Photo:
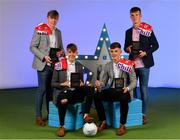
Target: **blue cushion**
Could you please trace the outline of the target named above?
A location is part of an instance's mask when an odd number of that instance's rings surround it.
[[[83,108],[83,104],[81,103],[75,103],[77,104],[72,104],[68,105],[67,111],[65,117],[65,126],[64,124],[65,129],[70,130],[75,130],[83,127],[83,123],[84,123],[82,110]],[[54,102],[49,102],[49,120],[48,122],[49,126],[58,127],[60,126],[59,119],[58,111],[57,107],[52,103]]]
[[[129,103],[129,109],[128,113],[126,126],[128,127],[131,126],[142,125],[142,101],[138,99],[134,99],[130,102]],[[103,102],[104,108],[105,108],[106,118],[107,123],[109,126],[113,126],[114,128],[118,128],[120,124],[120,103],[118,102]]]

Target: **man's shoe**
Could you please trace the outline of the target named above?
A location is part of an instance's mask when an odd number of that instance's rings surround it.
[[[100,123],[100,124],[98,128],[98,132],[103,131],[101,130],[107,129],[107,124],[104,122]]]
[[[37,117],[36,120],[36,125],[43,127],[45,126],[45,122],[41,117]]]
[[[148,120],[146,115],[143,115],[143,125],[147,124]]]
[[[57,132],[56,131],[57,136],[62,137],[65,135],[64,128],[64,126],[60,126]]]
[[[117,128],[117,133],[116,134],[120,136],[124,135],[126,133],[126,129],[125,125],[122,125],[122,123],[118,129]]]
[[[94,119],[88,115],[86,115],[84,119],[84,122],[87,123],[93,122]]]

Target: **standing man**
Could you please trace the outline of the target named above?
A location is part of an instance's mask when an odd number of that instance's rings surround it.
[[[122,70],[118,67],[118,63],[120,59],[122,51],[121,46],[118,42],[115,42],[110,45],[110,53],[112,60],[111,62],[106,64],[104,67],[103,72],[103,76],[99,78],[101,79],[96,81],[96,86],[99,90],[104,89],[100,92],[98,92],[94,95],[94,99],[95,105],[98,115],[100,121],[100,125],[99,126],[98,131],[102,131],[103,129],[107,128],[106,119],[104,108],[102,102],[103,101],[113,102],[116,101],[120,102],[120,115],[121,113],[120,120],[120,126],[117,130],[117,135],[124,135],[126,131],[126,129],[125,125],[127,120],[127,116],[129,107],[128,108],[128,103],[130,100],[130,96],[129,92],[135,88],[136,86],[136,76],[133,68],[131,74]],[[116,80],[119,80],[124,81],[119,84],[123,87],[120,89],[117,88]]]
[[[137,78],[138,79],[139,79],[140,86],[140,90],[143,108],[142,107],[143,113],[143,124],[147,123],[146,109],[147,109],[148,89],[148,84],[150,69],[150,67],[154,66],[154,62],[152,53],[156,51],[159,47],[159,45],[153,31],[151,30],[150,29],[151,34],[145,34],[145,32],[141,32],[139,26],[140,28],[141,21],[141,17],[142,17],[141,13],[141,9],[138,7],[134,7],[130,9],[130,17],[133,24],[133,27],[132,27],[126,31],[125,40],[125,44],[124,48],[125,52],[129,53],[129,59],[134,61],[135,63],[135,70]],[[137,97],[137,92],[135,87],[134,93],[134,97]],[[151,26],[147,24],[146,23],[144,27],[146,27]]]
[[[68,104],[74,104],[78,102],[82,102],[85,101],[84,104],[85,104],[83,114],[84,112],[84,122],[88,122],[93,120],[93,118],[89,116],[90,110],[92,104],[93,98],[94,89],[93,87],[84,85],[83,80],[83,68],[81,64],[75,61],[77,54],[78,54],[76,45],[72,43],[71,43],[67,45],[66,53],[67,61],[67,70],[57,70],[55,69],[53,73],[52,84],[53,89],[54,87],[54,104],[57,106],[59,115],[60,125],[59,130],[58,128],[57,135],[62,138],[65,134],[64,126],[65,116]],[[73,80],[72,78],[72,74],[78,74],[75,76],[79,78]],[[72,88],[72,84],[76,84],[76,86]],[[75,83],[77,82],[78,84]]]
[[[47,23],[45,28],[43,28],[39,27],[42,32],[45,32],[49,30],[47,30],[48,28],[51,32],[50,34],[46,33],[39,33],[38,30],[35,30],[33,36],[30,47],[30,51],[34,54],[33,68],[37,70],[38,82],[38,88],[37,92],[35,96],[36,118],[36,124],[39,126],[45,126],[45,122],[42,117],[42,110],[43,98],[45,94],[46,96],[46,100],[47,112],[49,112],[49,101],[52,100],[52,93],[51,82],[53,71],[53,67],[51,59],[49,55],[50,49],[51,48],[59,48],[63,50],[61,31],[55,27],[58,21],[59,17],[59,13],[55,10],[52,10],[47,13]]]

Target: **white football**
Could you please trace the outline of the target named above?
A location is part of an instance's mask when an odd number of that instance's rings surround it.
[[[97,125],[96,127],[95,123],[91,122],[93,123],[85,123],[83,127],[83,132],[85,136],[92,136],[96,135],[97,131]]]

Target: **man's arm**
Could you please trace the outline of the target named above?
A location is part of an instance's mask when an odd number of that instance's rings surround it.
[[[125,34],[125,40],[124,51],[127,53],[131,53],[131,49],[132,45],[130,42],[132,41],[129,41],[129,35],[128,35],[130,31],[128,29]]]
[[[102,70],[103,75],[100,77],[100,88],[102,88],[106,86],[109,78],[108,71],[108,64],[106,64]]]
[[[128,87],[129,89],[128,90],[130,91],[134,89],[137,85],[137,82],[136,75],[133,67],[132,72],[133,73],[129,74],[130,83]]]
[[[59,33],[59,48],[63,51],[65,52],[63,46],[62,37],[60,29],[59,31],[58,29]]]
[[[159,47],[158,41],[157,40],[155,36],[153,30],[150,37],[149,36],[150,47],[146,52],[147,56],[149,54],[147,53],[152,53],[158,49]]]
[[[33,36],[30,46],[30,51],[37,57],[41,60],[43,60],[43,59],[45,56],[45,54],[44,54],[38,49],[40,42],[41,35],[39,34],[35,31],[34,32]]]

